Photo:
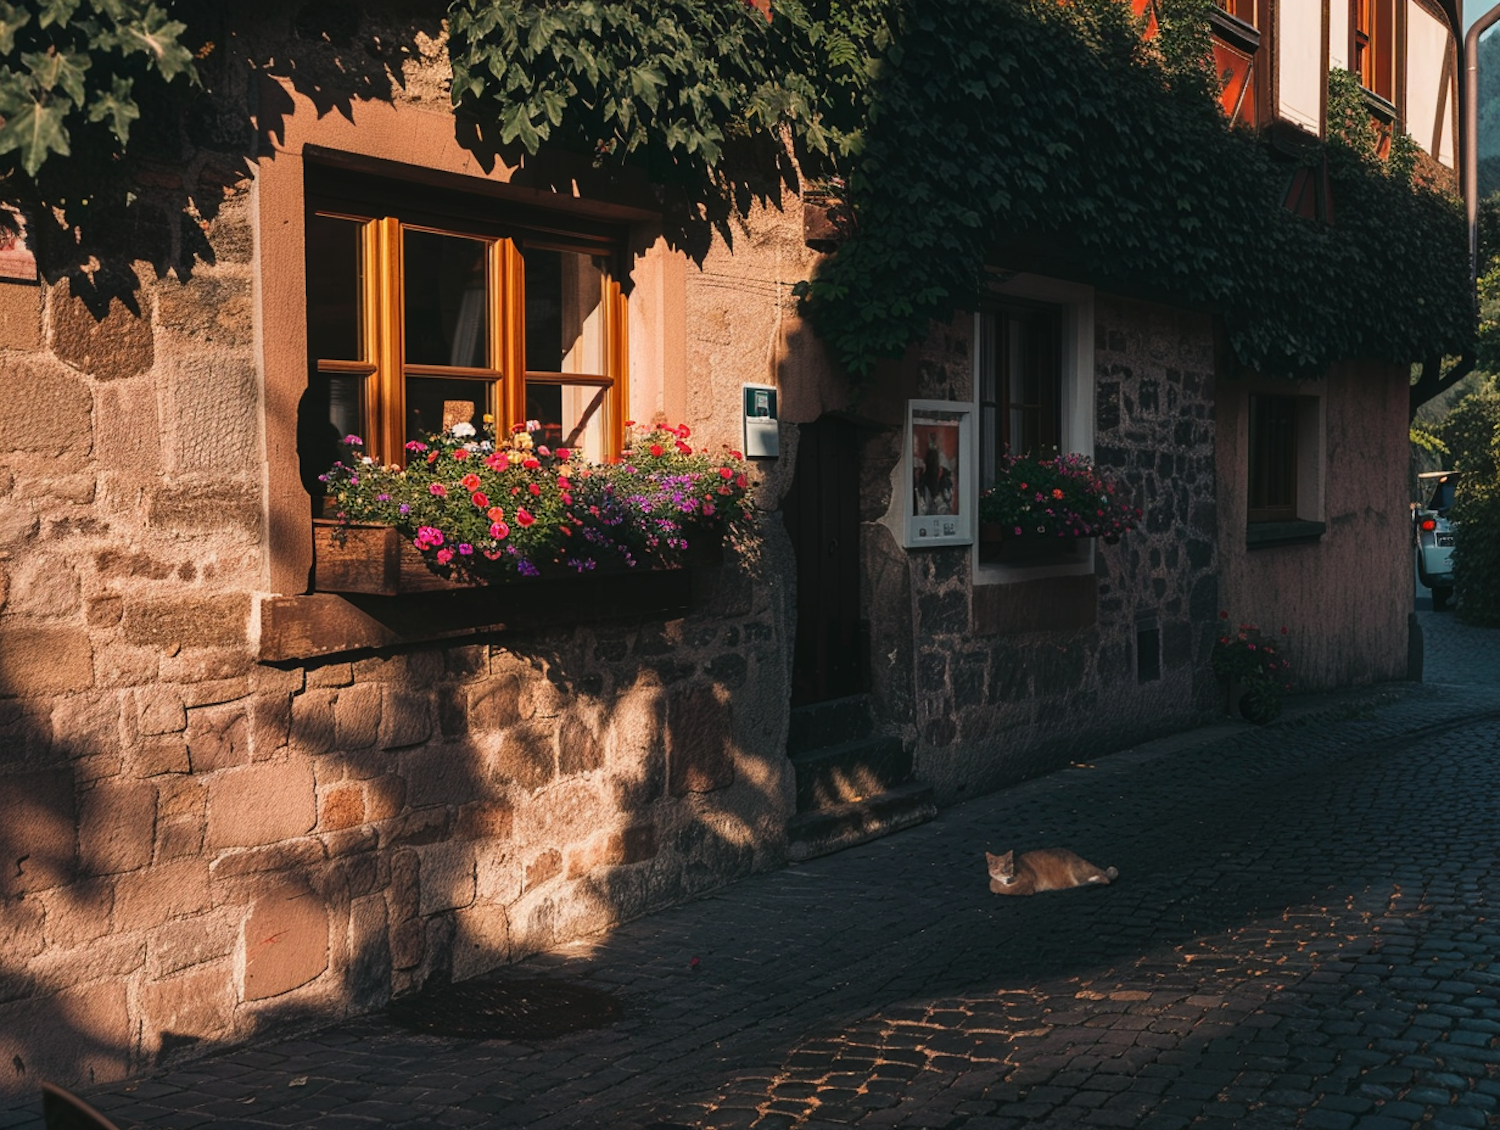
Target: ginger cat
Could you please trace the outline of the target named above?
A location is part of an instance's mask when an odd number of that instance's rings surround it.
[[[1008,895],[1029,895],[1044,891],[1060,890],[1086,885],[1107,885],[1119,876],[1116,867],[1101,869],[1066,848],[1048,848],[1024,853],[1016,860],[1014,850],[998,856],[987,852],[991,892]]]

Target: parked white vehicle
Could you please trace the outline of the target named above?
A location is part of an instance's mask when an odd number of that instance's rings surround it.
[[[1438,612],[1445,608],[1453,590],[1453,569],[1451,560],[1455,543],[1454,525],[1448,518],[1459,473],[1451,471],[1438,471],[1419,474],[1420,488],[1426,496],[1425,501],[1413,505],[1413,528],[1416,551],[1418,579],[1431,590],[1433,609]]]

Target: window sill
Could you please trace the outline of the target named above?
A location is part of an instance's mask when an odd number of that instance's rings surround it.
[[[1260,522],[1247,525],[1246,536],[1246,549],[1253,550],[1291,545],[1317,543],[1326,531],[1326,523],[1302,520],[1278,522]]]

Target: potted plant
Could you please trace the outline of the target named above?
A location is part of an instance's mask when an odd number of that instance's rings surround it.
[[[537,423],[517,424],[506,437],[497,438],[489,416],[483,437],[467,422],[407,445],[407,466],[382,465],[358,452],[363,442],[356,436],[345,437],[352,456],[323,475],[337,538],[357,526],[392,527],[440,579],[465,584],[489,584],[542,576],[681,566],[690,550],[728,538],[739,548],[748,549],[755,536],[746,466],[740,452],[727,451],[717,458],[690,446],[688,426],[634,425],[623,457],[615,463],[591,463],[572,450],[545,446]]]
[[[1291,664],[1274,640],[1268,639],[1257,625],[1241,622],[1235,630],[1230,629],[1228,612],[1220,611],[1221,631],[1215,642],[1210,658],[1212,669],[1226,687],[1226,711],[1258,724],[1265,724],[1281,714],[1281,694],[1290,689],[1289,675]],[[1284,626],[1280,631],[1282,638],[1288,634]]]
[[[1078,538],[1100,537],[1111,544],[1136,526],[1142,512],[1120,496],[1116,483],[1101,473],[1089,458],[1077,453],[1045,455],[1027,454],[1019,456],[1004,454],[994,485],[979,496],[980,540],[1030,546],[1049,553],[1067,549]]]

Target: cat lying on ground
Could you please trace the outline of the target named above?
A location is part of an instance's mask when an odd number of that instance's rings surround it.
[[[1008,895],[1028,895],[1044,891],[1060,890],[1087,885],[1107,885],[1119,876],[1116,867],[1101,869],[1066,848],[1047,848],[1024,853],[1016,860],[1014,850],[998,856],[987,852],[991,892]]]

